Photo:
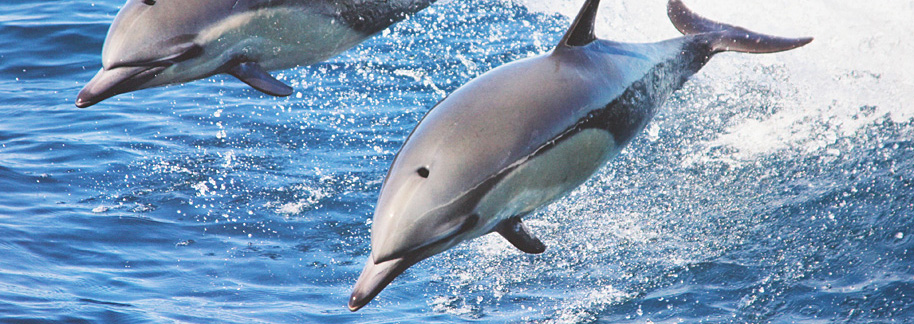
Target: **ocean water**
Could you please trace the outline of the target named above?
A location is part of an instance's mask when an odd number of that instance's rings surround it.
[[[226,76],[121,95],[84,110],[74,107],[75,94],[100,66],[100,46],[121,0],[73,1],[6,0],[0,3],[0,266],[0,322],[143,323],[197,322],[202,323],[528,322],[551,323],[914,323],[914,79],[912,1],[755,1],[693,0],[686,3],[705,16],[773,34],[817,37],[808,47],[775,55],[719,54],[661,109],[660,114],[628,148],[573,194],[539,211],[526,222],[549,247],[543,255],[524,255],[495,235],[483,237],[426,260],[407,271],[361,311],[351,314],[344,305],[369,250],[371,213],[387,167],[410,130],[432,105],[466,81],[506,62],[547,52],[558,40],[582,1],[443,0],[328,62],[276,73],[298,91],[289,98],[267,97]],[[602,5],[596,34],[606,39],[646,42],[678,36],[665,14],[665,1],[606,0]]]

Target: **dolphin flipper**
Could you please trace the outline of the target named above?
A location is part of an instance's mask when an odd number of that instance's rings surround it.
[[[495,230],[513,245],[523,252],[534,254],[544,253],[546,247],[542,242],[542,241],[529,232],[531,231],[521,222],[519,215],[507,219],[498,224]]]
[[[259,65],[255,62],[243,62],[231,68],[228,73],[242,81],[257,90],[273,96],[290,96],[293,92],[293,88],[274,78]]]

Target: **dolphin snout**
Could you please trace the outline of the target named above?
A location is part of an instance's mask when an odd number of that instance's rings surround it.
[[[373,256],[369,256],[365,266],[353,289],[348,305],[349,310],[355,312],[367,304],[394,279],[412,265],[415,264],[416,260],[402,258],[376,264],[375,265]]]
[[[115,95],[146,88],[142,86],[153,78],[159,73],[164,70],[167,66],[124,66],[111,69],[106,69],[102,68],[83,88],[77,96],[76,106],[80,108],[88,107],[102,101]]]

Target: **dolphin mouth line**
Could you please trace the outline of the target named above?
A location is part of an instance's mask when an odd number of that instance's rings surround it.
[[[348,305],[349,310],[354,312],[365,306],[395,279],[413,265],[429,257],[428,251],[436,245],[453,239],[471,229],[479,222],[479,216],[475,213],[470,215],[456,232],[433,242],[402,253],[397,256],[383,260],[376,259],[373,254],[369,254],[366,264],[351,294]]]
[[[183,44],[176,49],[175,54],[170,55],[159,58],[153,59],[117,63],[107,67],[107,70],[126,67],[130,68],[143,67],[167,67],[179,62],[181,62],[198,57],[203,54],[203,47],[194,43],[186,43],[188,44]]]
[[[170,64],[158,64],[150,66],[122,66],[110,69],[102,68],[84,87],[77,96],[76,106],[80,108],[86,108],[118,94],[124,93],[136,90],[143,84],[154,78],[157,75],[170,66]]]
[[[410,255],[415,255],[420,254],[424,251],[430,249],[435,246],[454,239],[463,234],[473,229],[480,222],[480,216],[475,213],[471,213],[466,218],[462,224],[452,232],[442,237],[413,248],[395,252],[389,255],[378,258],[374,258],[374,263],[378,264],[398,259],[405,258]]]

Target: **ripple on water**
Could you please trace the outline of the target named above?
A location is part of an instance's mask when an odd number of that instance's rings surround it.
[[[817,41],[799,51],[767,56],[720,55],[670,100],[645,133],[578,191],[528,217],[527,223],[550,247],[542,256],[524,255],[496,236],[486,236],[419,263],[401,276],[364,310],[351,314],[343,305],[369,251],[371,215],[387,167],[411,129],[433,104],[472,78],[506,62],[548,51],[564,30],[578,4],[573,1],[517,3],[485,0],[441,2],[327,63],[275,73],[299,92],[290,98],[270,98],[227,76],[122,95],[85,110],[72,107],[75,94],[100,66],[99,55],[106,30],[121,1],[20,1],[0,4],[0,92],[6,100],[0,126],[0,265],[0,321],[62,322],[440,322],[469,321],[569,323],[584,322],[890,322],[914,318],[914,238],[911,212],[914,208],[914,125],[911,116],[905,53],[911,7],[897,0],[875,6],[774,2],[764,4],[766,15],[726,18],[726,3],[707,4],[698,11],[752,26],[815,34]],[[649,40],[673,37],[662,3],[633,5],[604,2],[598,32],[611,39]],[[855,21],[843,28],[818,21]],[[809,14],[821,19],[791,19]]]

